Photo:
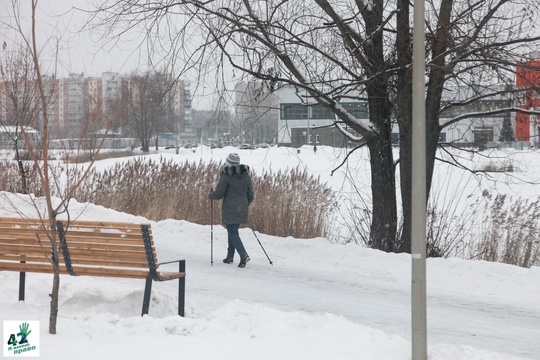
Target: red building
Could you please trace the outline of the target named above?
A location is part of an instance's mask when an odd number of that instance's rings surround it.
[[[516,71],[516,83],[517,87],[528,88],[518,107],[529,110],[535,109],[540,110],[540,60],[533,60],[518,65]],[[520,113],[516,113],[516,139],[522,141],[530,141],[533,143],[538,143],[539,129],[538,117]]]

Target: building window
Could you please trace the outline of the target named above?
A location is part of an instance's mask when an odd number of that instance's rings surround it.
[[[364,101],[365,102],[348,102],[340,103],[341,106],[347,111],[351,114],[358,119],[365,119],[369,118],[368,104]]]
[[[301,119],[334,119],[334,115],[333,111],[320,104],[315,104],[308,106],[303,104],[293,103],[282,103],[280,106],[280,117],[282,120]],[[346,102],[340,104],[343,108],[354,116],[359,119],[365,119],[369,118],[369,115],[367,102]]]
[[[393,132],[391,134],[391,143],[394,145],[399,145],[399,139],[400,141],[399,134],[400,133]]]
[[[316,104],[311,106],[311,117],[309,118],[316,119],[333,119],[334,117],[334,112],[329,109],[319,104]]]
[[[281,119],[285,120],[298,119],[308,119],[308,106],[301,104],[280,104],[280,115]]]
[[[479,113],[488,111],[492,111],[505,108],[512,106],[512,100],[480,100],[464,105],[451,105],[451,103],[447,101],[442,101],[442,107],[450,106],[441,113],[440,118],[452,118],[461,115],[469,113]],[[502,113],[498,114],[485,114],[487,115],[477,114],[474,116],[478,117],[503,117],[508,113]]]
[[[446,134],[445,132],[441,132],[439,135],[438,140],[439,143],[445,143],[446,141]]]
[[[480,144],[485,144],[493,141],[493,136],[494,132],[493,127],[477,127],[473,129],[474,138],[474,142]]]

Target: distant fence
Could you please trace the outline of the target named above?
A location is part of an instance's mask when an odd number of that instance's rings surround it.
[[[50,145],[50,149],[61,149],[76,150],[74,149],[88,150],[97,149],[101,143],[101,139],[85,138],[87,139],[63,139],[51,140]],[[133,138],[105,138],[102,148],[107,149],[116,149],[135,148],[140,147],[140,140]]]
[[[12,126],[0,126],[0,149],[7,149],[11,150],[17,148],[22,149],[26,149],[26,144],[25,139],[20,129],[20,128]],[[30,128],[26,129],[26,133],[34,146],[40,146],[38,145],[41,141],[41,138],[38,132]]]

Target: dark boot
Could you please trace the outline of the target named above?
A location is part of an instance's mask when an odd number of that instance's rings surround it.
[[[226,257],[228,258],[223,259],[223,263],[228,264],[234,263],[233,262],[233,258],[232,258]]]
[[[250,260],[250,258],[248,254],[246,252],[243,256],[242,254],[240,258],[240,262],[238,266],[238,267],[243,268],[246,266],[247,262],[251,261]]]

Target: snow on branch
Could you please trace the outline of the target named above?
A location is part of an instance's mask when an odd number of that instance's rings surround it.
[[[357,125],[361,128],[366,132],[371,133],[378,132],[378,129],[375,124],[371,123],[369,120],[359,119],[355,117],[349,112],[348,112],[340,103],[336,102],[334,103],[336,115],[346,123],[349,123]]]

